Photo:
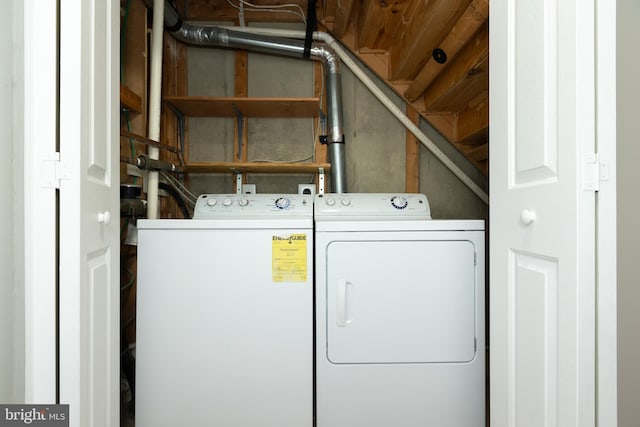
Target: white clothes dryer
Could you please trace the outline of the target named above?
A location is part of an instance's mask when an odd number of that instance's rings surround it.
[[[200,195],[193,220],[139,220],[136,373],[136,425],[142,427],[199,427],[222,426],[249,427],[312,427],[313,418],[313,197],[306,195]]]
[[[485,427],[485,405],[484,222],[477,220],[431,220],[427,197],[417,194],[326,194],[315,196],[316,262],[316,412],[318,427],[425,427]]]

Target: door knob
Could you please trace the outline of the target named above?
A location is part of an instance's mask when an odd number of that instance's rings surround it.
[[[536,215],[535,211],[527,209],[523,209],[520,215],[520,218],[521,222],[525,225],[529,225],[536,220]]]
[[[109,211],[104,211],[106,212],[100,213],[98,215],[98,222],[102,224],[109,225],[111,221],[111,215]]]

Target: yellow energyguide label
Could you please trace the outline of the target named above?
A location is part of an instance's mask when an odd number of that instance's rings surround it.
[[[307,234],[292,234],[284,236],[272,236],[272,282],[307,282]]]

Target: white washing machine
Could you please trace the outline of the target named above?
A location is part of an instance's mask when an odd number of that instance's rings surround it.
[[[485,426],[484,222],[476,220],[431,220],[428,202],[423,194],[324,194],[315,197],[316,257],[316,398],[318,427],[478,427]]]
[[[288,427],[313,426],[313,199],[311,195],[203,195],[198,200],[193,220],[139,220],[136,371],[136,426],[141,427],[211,426],[240,427]]]

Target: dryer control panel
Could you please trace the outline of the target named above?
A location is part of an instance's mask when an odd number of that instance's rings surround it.
[[[287,194],[204,194],[199,196],[195,207],[193,219],[245,218],[254,218],[296,216],[311,216],[313,212],[313,197],[309,195]]]
[[[405,193],[344,193],[340,194],[324,194],[315,196],[315,220],[334,220],[338,221],[347,220],[410,220],[431,219],[429,203],[425,195],[421,194]]]

